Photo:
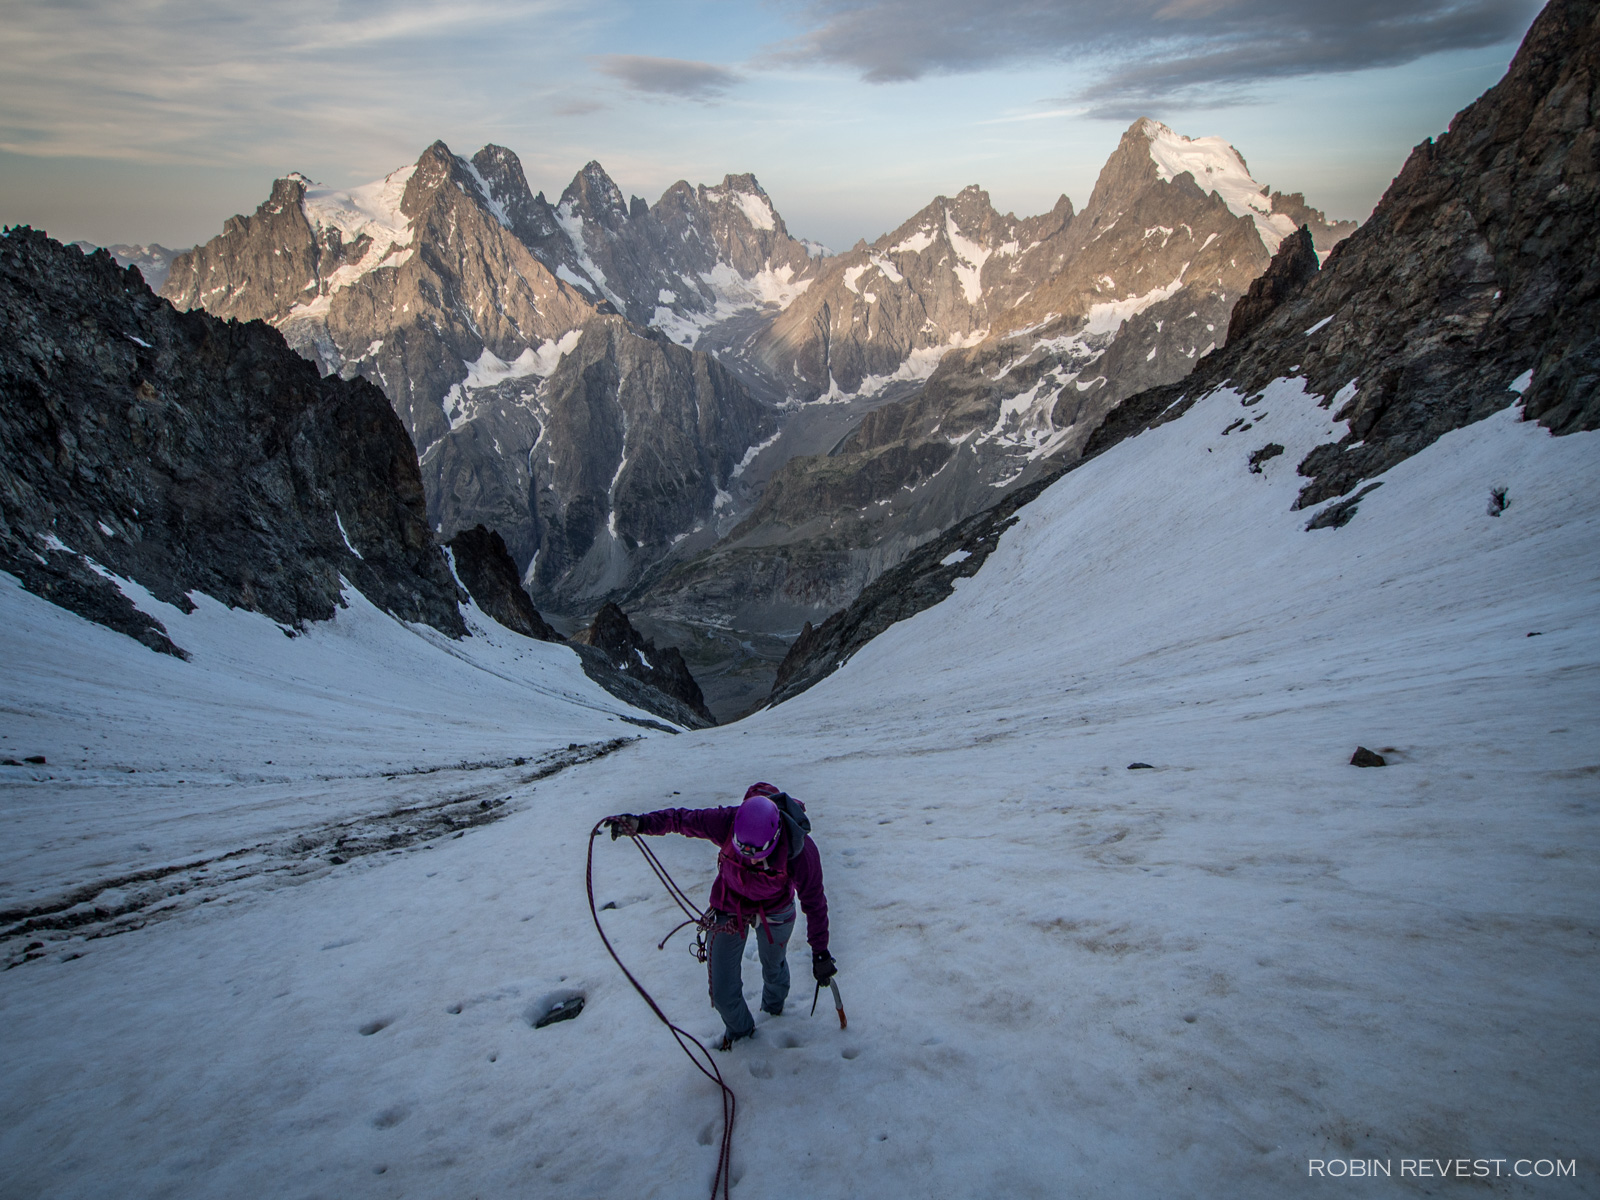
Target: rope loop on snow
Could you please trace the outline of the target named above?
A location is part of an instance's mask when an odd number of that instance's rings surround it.
[[[732,1138],[737,1098],[723,1078],[712,1054],[701,1042],[673,1023],[658,1004],[621,960],[605,933],[596,906],[593,883],[593,853],[595,840],[604,825],[603,821],[595,825],[589,836],[586,869],[586,892],[593,922],[608,953],[657,1018],[669,1029],[680,1047],[699,1071],[718,1086],[721,1092],[724,1123],[717,1168],[710,1195],[715,1200],[720,1192],[723,1200],[730,1199]],[[673,933],[691,923],[697,924],[701,931],[695,957],[705,962],[704,933],[708,916],[697,908],[640,837],[628,834],[672,898],[689,917],[664,938],[657,948],[662,948]]]

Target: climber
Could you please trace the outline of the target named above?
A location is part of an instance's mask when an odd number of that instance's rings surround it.
[[[817,985],[826,985],[837,971],[828,949],[828,921],[819,851],[809,835],[811,825],[803,804],[766,782],[751,785],[740,806],[699,809],[668,809],[642,814],[619,814],[604,819],[613,837],[675,833],[717,842],[721,848],[705,923],[710,996],[726,1027],[720,1050],[754,1034],[755,1022],[743,994],[741,959],[750,929],[755,928],[763,979],[761,1010],[773,1016],[781,1015],[791,985],[786,949],[794,927],[796,893],[806,921]]]

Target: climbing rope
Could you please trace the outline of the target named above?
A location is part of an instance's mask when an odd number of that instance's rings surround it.
[[[621,960],[605,933],[596,908],[593,883],[593,852],[595,840],[604,825],[603,821],[596,824],[589,837],[586,868],[586,888],[591,915],[598,933],[612,959],[659,1020],[669,1029],[680,1047],[699,1071],[718,1086],[721,1092],[724,1123],[717,1168],[711,1191],[712,1200],[716,1200],[720,1189],[722,1200],[729,1200],[731,1184],[731,1156],[736,1097],[723,1078],[712,1054],[700,1041],[673,1023]],[[662,940],[658,949],[678,930],[693,922],[701,928],[696,950],[696,957],[705,962],[704,936],[708,916],[697,908],[639,836],[628,835],[644,856],[648,864],[676,903],[689,917]]]

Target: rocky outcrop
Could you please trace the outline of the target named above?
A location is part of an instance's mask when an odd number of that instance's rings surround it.
[[[1560,433],[1600,426],[1600,177],[1600,6],[1592,0],[1555,0],[1537,17],[1504,80],[1455,117],[1447,133],[1416,148],[1366,224],[1336,248],[1317,273],[1222,353],[1210,357],[1184,382],[1142,395],[1118,409],[1089,445],[1091,454],[1185,410],[1194,399],[1225,383],[1251,394],[1278,377],[1298,377],[1350,426],[1345,438],[1313,449],[1298,466],[1307,481],[1296,506],[1309,507],[1342,496],[1453,430],[1520,401],[1527,415]]]
[[[573,641],[600,653],[611,668],[674,699],[695,714],[690,727],[707,727],[717,723],[680,651],[674,647],[658,648],[654,641],[645,639],[633,626],[626,615],[616,604],[608,602],[598,612],[589,627],[574,636]]]
[[[1224,349],[1203,357],[1191,376],[1138,394],[1116,406],[1088,439],[1079,463],[1186,411],[1195,400],[1226,384],[1251,396],[1278,378],[1298,378],[1351,426],[1345,439],[1316,448],[1298,466],[1307,481],[1296,508],[1343,496],[1311,518],[1307,529],[1337,528],[1354,517],[1359,501],[1382,481],[1357,485],[1427,446],[1443,434],[1515,403],[1557,434],[1600,426],[1600,129],[1600,4],[1593,0],[1553,0],[1535,21],[1503,81],[1456,117],[1446,135],[1417,147],[1367,223],[1331,249],[1318,272],[1311,271],[1303,243],[1286,238],[1258,302]],[[1050,482],[1042,479],[920,549],[868,587],[852,605],[803,635],[781,667],[772,701],[787,699],[832,672],[878,632],[949,595],[952,578],[973,571],[1020,506]],[[1250,456],[1257,467],[1278,447],[1270,443]]]
[[[1236,343],[1269,317],[1273,310],[1299,291],[1319,270],[1319,262],[1309,227],[1302,226],[1297,233],[1284,239],[1267,270],[1252,282],[1247,292],[1236,302],[1230,317],[1225,345]]]
[[[156,619],[140,612],[92,563],[140,585],[159,600],[189,612],[191,591],[268,616],[290,628],[334,616],[346,580],[379,606],[408,621],[425,622],[455,637],[463,633],[455,584],[426,523],[422,486],[409,440],[384,396],[365,381],[324,378],[265,324],[224,322],[202,313],[179,313],[149,290],[136,269],[120,269],[104,251],[87,256],[24,227],[8,230],[0,246],[0,564],[36,593],[168,652],[177,652]]]
[[[515,566],[499,533],[478,525],[472,529],[460,531],[446,544],[456,576],[480,609],[500,624],[527,637],[543,641],[559,642],[566,640],[542,618],[521,583]]]
[[[597,644],[591,644],[595,630],[584,631],[569,643],[541,617],[522,585],[515,566],[499,533],[480,526],[459,532],[448,545],[456,575],[481,610],[504,627],[529,638],[567,644],[577,654],[586,676],[620,700],[683,728],[702,728],[716,723],[678,650],[657,651],[653,643],[640,639],[625,617],[603,610],[595,625],[602,630]]]

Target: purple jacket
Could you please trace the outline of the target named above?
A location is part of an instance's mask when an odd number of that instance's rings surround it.
[[[807,939],[814,953],[828,952],[828,920],[819,850],[807,834],[799,854],[791,857],[791,839],[798,828],[785,820],[777,853],[787,865],[790,886],[775,900],[756,901],[744,896],[736,889],[737,880],[723,860],[710,894],[710,907],[723,912],[753,915],[762,911],[770,913],[785,907],[796,892],[807,921]],[[639,833],[646,835],[678,834],[709,840],[723,847],[730,842],[737,806],[702,809],[667,809],[639,815]]]

